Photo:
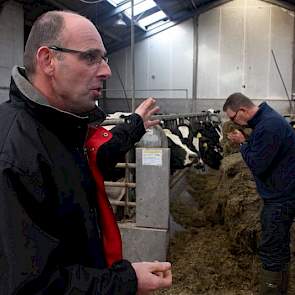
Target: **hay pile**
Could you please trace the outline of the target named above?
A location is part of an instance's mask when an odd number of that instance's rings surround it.
[[[226,199],[224,194],[219,202],[218,200],[219,192],[224,180],[220,171],[215,171],[211,170],[206,174],[200,174],[191,168],[187,176],[190,185],[189,190],[195,201],[195,206],[178,201],[171,203],[171,211],[175,220],[185,227],[187,231],[178,233],[170,243],[169,259],[173,265],[173,269],[174,281],[173,286],[170,290],[160,291],[155,294],[175,294],[195,295],[199,294],[250,295],[253,291],[257,291],[257,282],[258,260],[256,256],[246,251],[240,251],[238,256],[235,250],[234,252],[233,242],[229,235],[229,231],[225,225]]]
[[[232,251],[236,253],[256,253],[260,231],[260,223],[259,219],[261,203],[261,200],[256,191],[256,186],[251,173],[242,159],[240,153],[236,153],[226,157],[223,161],[221,169],[221,180],[214,197],[214,201],[208,205],[206,214],[207,219],[214,223],[222,221],[226,230],[228,231],[229,238],[231,242]],[[219,214],[219,220],[214,220],[217,214]]]
[[[255,276],[258,268],[256,267],[257,263],[252,255],[244,255],[236,256],[229,251],[230,247],[226,232],[221,226],[205,227],[195,230],[190,230],[184,233],[180,233],[175,237],[171,243],[171,252],[169,258],[173,266],[173,285],[171,289],[157,292],[156,294],[168,295],[196,295],[200,294],[215,295],[228,295],[232,294],[239,295],[251,295],[253,290],[257,290],[256,286],[257,284]]]
[[[173,265],[174,284],[170,290],[160,291],[155,294],[175,294],[195,295],[200,294],[249,295],[258,292],[258,276],[259,264],[257,256],[252,254],[255,250],[259,228],[258,218],[260,201],[257,195],[251,174],[241,158],[240,154],[236,153],[225,158],[220,171],[209,170],[208,174],[200,174],[191,168],[187,176],[189,185],[188,189],[195,201],[195,206],[177,201],[171,204],[171,211],[175,220],[188,230],[180,233],[171,241],[169,259]]]
[[[168,258],[173,264],[173,285],[172,289],[155,292],[159,295],[197,295],[201,294],[216,295],[247,295],[258,294],[258,275],[260,267],[257,251],[260,234],[260,210],[262,202],[256,191],[256,186],[251,173],[244,162],[239,152],[239,146],[231,144],[226,138],[226,134],[239,127],[227,121],[224,126],[224,134],[223,145],[225,154],[220,171],[209,170],[207,174],[201,174],[192,168],[188,173],[187,178],[188,186],[187,190],[192,196],[194,203],[187,204],[182,200],[174,201],[171,205],[171,212],[176,222],[180,223],[187,230],[177,234],[170,242],[170,246]],[[295,294],[295,265],[291,265],[290,294]],[[292,248],[291,252],[294,256],[295,230],[293,225]],[[249,129],[241,129],[247,137],[250,133]]]

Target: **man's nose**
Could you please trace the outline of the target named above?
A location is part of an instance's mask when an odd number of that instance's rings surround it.
[[[104,61],[102,61],[102,62],[98,67],[97,72],[97,76],[98,76],[103,79],[106,80],[110,78],[112,74],[111,70],[108,64]]]

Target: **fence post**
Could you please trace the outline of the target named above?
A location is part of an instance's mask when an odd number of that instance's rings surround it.
[[[136,148],[136,184],[137,182],[136,191],[136,225],[142,227],[146,227],[162,229],[168,229],[169,217],[169,187],[170,165],[170,148]]]

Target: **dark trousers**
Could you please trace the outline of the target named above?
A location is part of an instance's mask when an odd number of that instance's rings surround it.
[[[275,272],[286,271],[290,260],[290,230],[295,214],[295,200],[278,203],[276,202],[265,202],[261,214],[261,221],[262,231],[259,252],[261,262],[264,269]]]

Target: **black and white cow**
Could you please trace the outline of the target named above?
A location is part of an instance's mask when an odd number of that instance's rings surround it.
[[[202,120],[199,120],[197,116],[186,119],[177,119],[169,121],[163,124],[168,126],[172,133],[178,136],[183,144],[187,146],[190,150],[198,155],[199,159],[198,164],[193,167],[204,169],[204,163],[210,167],[214,169],[219,169],[221,162],[222,158],[222,150],[220,142],[222,138],[221,129],[221,121],[219,115],[215,112],[209,111],[204,115]]]
[[[200,121],[195,118],[191,119],[191,125],[193,136],[194,136],[195,144],[198,148],[202,159],[208,166],[214,169],[219,169],[221,164],[222,156],[222,148],[220,142],[222,138],[220,123],[219,119],[215,120],[216,116],[214,113],[212,114],[209,113],[205,121]]]
[[[168,146],[171,150],[170,155],[170,167],[171,171],[173,171],[187,167],[191,166],[191,165],[200,163],[200,156],[196,149],[192,150],[190,146],[189,146],[184,142],[182,142],[184,138],[180,138],[179,134],[178,134],[170,128],[164,126],[163,131],[167,138],[168,142]],[[130,113],[115,112],[117,113],[108,115],[107,119],[119,119],[126,118]],[[110,130],[112,128],[106,127]],[[144,143],[141,144],[144,146]]]
[[[210,109],[204,113],[204,120],[200,120],[196,117],[188,119],[181,119],[167,120],[162,123],[162,128],[168,139],[168,146],[171,150],[171,160],[170,165],[172,170],[181,169],[193,165],[197,168],[204,168],[204,163],[214,169],[219,169],[222,158],[222,148],[220,143],[222,139],[221,122],[219,111],[215,111]],[[111,119],[124,118],[131,113],[126,113],[118,112],[107,116]]]
[[[172,129],[172,133],[173,133],[178,136],[181,141],[183,145],[187,146],[189,150],[197,155],[198,159],[198,161],[193,162],[193,166],[198,169],[204,169],[204,163],[201,157],[198,141],[194,136],[192,130],[189,120],[182,120],[181,124],[178,119],[177,121],[177,126]]]
[[[176,170],[191,166],[194,164],[199,164],[201,159],[197,152],[194,151],[189,148],[186,144],[182,142],[181,138],[177,134],[173,133],[170,129],[166,128],[162,128],[168,140],[168,146],[170,149],[170,168],[173,173]]]
[[[222,158],[220,146],[220,135],[217,128],[220,122],[217,119],[213,120],[216,114],[212,114],[211,119],[204,122],[201,122],[196,119],[182,120],[176,120],[176,123],[170,124],[163,124],[163,129],[159,128],[167,139],[170,150],[170,173],[172,174],[177,170],[191,166],[204,169],[204,163],[213,168],[218,170]],[[123,199],[125,192],[125,188],[113,187],[107,187],[106,190],[108,195],[111,200],[119,201]],[[124,182],[124,169],[115,168],[114,177],[108,180]],[[129,113],[116,113],[108,116],[108,119],[122,119],[129,115]],[[124,214],[121,207],[117,207],[117,213],[120,219]],[[103,126],[109,130],[111,130],[115,125]]]

